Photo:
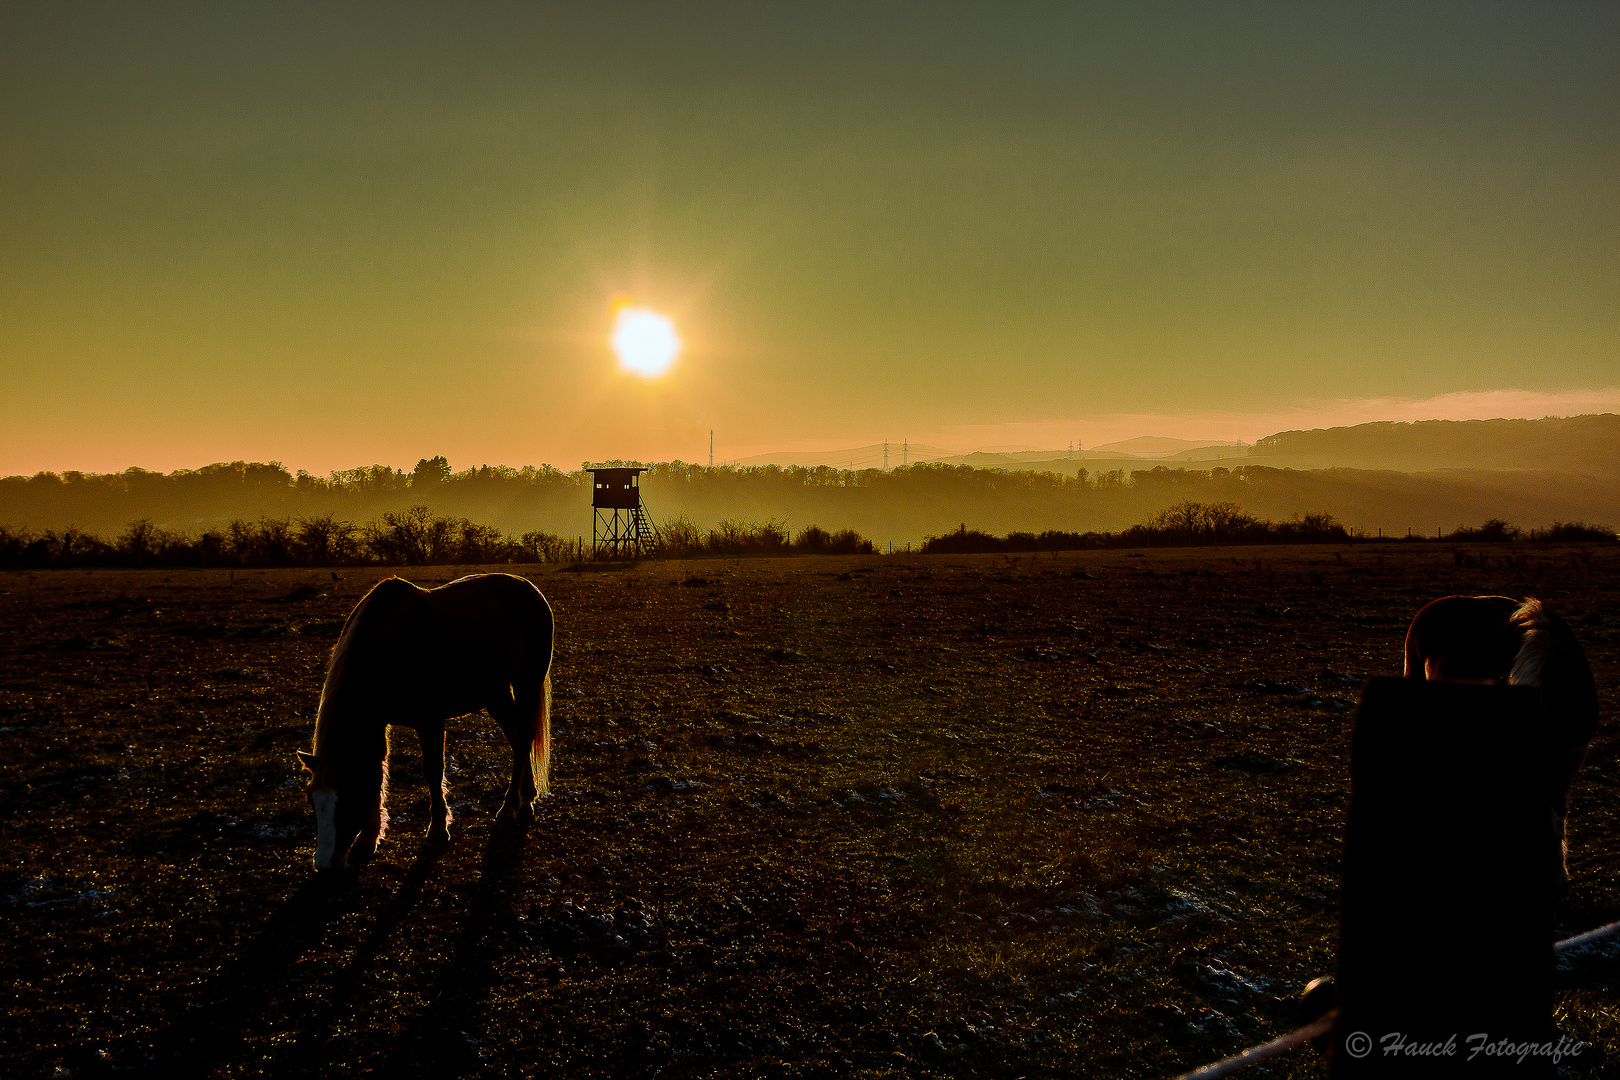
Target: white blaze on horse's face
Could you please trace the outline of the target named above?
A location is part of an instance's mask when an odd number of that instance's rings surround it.
[[[314,862],[316,870],[341,869],[346,860],[346,852],[337,852],[337,792],[331,788],[310,791],[310,802],[315,812],[317,827],[317,847]]]

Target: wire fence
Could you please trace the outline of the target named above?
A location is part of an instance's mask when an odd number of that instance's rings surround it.
[[[1337,1010],[1332,1010],[1306,1025],[1269,1042],[1245,1050],[1239,1053],[1179,1075],[1175,1080],[1208,1080],[1229,1075],[1330,1033],[1337,1015]],[[1554,952],[1565,952],[1620,934],[1620,920],[1560,941],[1554,945]]]

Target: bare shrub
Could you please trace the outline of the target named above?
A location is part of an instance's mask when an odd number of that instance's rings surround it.
[[[1531,531],[1531,539],[1535,540],[1555,542],[1612,542],[1618,539],[1615,530],[1608,525],[1582,522],[1563,522],[1555,521],[1548,529]]]
[[[226,537],[218,531],[208,530],[201,535],[193,546],[195,565],[204,566],[224,565],[227,561],[227,546]]]
[[[70,525],[59,533],[47,529],[43,538],[48,547],[50,565],[66,567],[91,564],[112,565],[120,559],[115,547],[99,537]]]
[[[347,564],[356,560],[359,554],[359,530],[352,522],[338,519],[334,514],[328,514],[298,519],[295,540],[301,561],[308,565],[319,566]]]
[[[831,535],[825,530],[815,525],[810,525],[798,533],[793,542],[793,546],[797,551],[816,554],[825,553],[829,550],[831,542]]]
[[[1230,501],[1208,504],[1188,500],[1177,503],[1161,511],[1147,521],[1131,528],[1126,534],[1150,544],[1177,545],[1238,543],[1263,538],[1269,526]]]
[[[773,520],[761,524],[728,519],[720,522],[708,535],[706,545],[709,554],[722,555],[760,555],[785,553],[789,548],[789,537],[785,523]]]
[[[292,561],[294,548],[291,522],[285,519],[261,518],[256,527],[256,564],[263,566],[286,566]]]
[[[670,520],[659,528],[659,555],[666,558],[684,558],[702,554],[705,537],[703,532],[689,517],[682,515]]]
[[[422,563],[444,563],[454,561],[459,551],[461,535],[460,523],[455,519],[447,517],[436,517],[430,514],[425,506],[413,507],[412,511],[420,511],[422,547]]]
[[[431,514],[427,506],[419,504],[401,512],[384,512],[380,518],[367,523],[363,530],[363,544],[368,553],[377,561],[386,564],[400,564],[416,565],[427,562],[428,544],[428,530]]]
[[[574,543],[554,534],[538,531],[531,531],[522,535],[517,544],[525,561],[548,563],[566,561],[575,547]]]
[[[124,531],[114,543],[117,553],[129,565],[140,567],[154,560],[157,553],[157,548],[162,539],[161,532],[147,517],[129,523]]]
[[[811,525],[802,530],[793,540],[792,550],[807,554],[873,554],[875,546],[853,529],[844,529],[832,534],[816,525]]]
[[[981,530],[969,530],[964,522],[957,531],[939,536],[929,536],[925,540],[920,551],[926,554],[960,554],[1003,551],[1007,549],[1002,539]]]
[[[478,564],[508,562],[521,559],[527,551],[539,555],[545,534],[529,534],[535,539],[532,545],[509,539],[495,527],[478,524],[464,518],[433,515],[426,505],[416,505],[403,512],[387,512],[364,526],[361,539],[362,546],[371,559],[380,563],[416,565],[453,563]]]
[[[456,561],[469,564],[483,564],[512,561],[515,555],[521,552],[521,545],[508,540],[496,527],[478,524],[461,518],[458,523],[460,536],[457,544]]]
[[[831,538],[829,551],[833,554],[873,554],[875,550],[873,543],[859,534],[855,530],[846,528],[834,533]]]
[[[244,566],[254,565],[257,552],[256,543],[256,533],[252,524],[240,519],[234,519],[227,524],[224,534],[224,549],[229,560],[233,565]]]
[[[29,565],[43,565],[49,560],[49,545],[26,528],[18,529],[0,524],[0,567],[13,568]]]
[[[1267,525],[1272,539],[1283,542],[1303,542],[1312,543],[1349,541],[1349,533],[1331,515],[1324,512],[1314,512],[1296,516],[1288,521]]]
[[[1501,519],[1493,518],[1476,527],[1466,526],[1458,529],[1444,538],[1449,541],[1464,541],[1494,543],[1511,543],[1521,536],[1522,530]]]

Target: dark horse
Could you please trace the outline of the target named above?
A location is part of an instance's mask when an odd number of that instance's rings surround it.
[[[1567,623],[1534,598],[1456,595],[1435,600],[1420,610],[1409,628],[1405,644],[1405,677],[1412,679],[1471,682],[1536,687],[1542,692],[1541,721],[1552,727],[1563,755],[1558,775],[1551,778],[1552,825],[1563,850],[1569,788],[1580,771],[1599,721],[1599,698],[1592,673],[1579,641]],[[1560,890],[1567,881],[1567,873],[1560,864]]]
[[[399,724],[417,729],[431,802],[430,844],[448,842],[450,814],[446,800],[443,769],[446,721],[484,708],[500,725],[513,752],[512,776],[496,822],[519,824],[532,820],[534,799],[547,788],[550,750],[550,668],[554,636],[553,613],[540,591],[525,578],[506,574],[471,575],[429,591],[394,576],[371,588],[349,615],[333,653],[321,696],[312,753],[297,754],[311,775],[307,794],[317,819],[316,869],[339,869],[361,863],[373,856],[387,826],[388,727]]]

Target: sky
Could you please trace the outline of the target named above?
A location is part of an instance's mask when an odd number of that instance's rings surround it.
[[[1141,435],[1248,441],[1284,428],[1375,420],[1620,411],[1620,6],[1596,3],[1204,4],[92,4],[0,5],[0,472],[185,468],[228,459],[275,460],[314,472],[445,454],[455,466],[623,459],[706,461],[711,429],[718,459],[904,439],[948,447],[1089,445]],[[616,306],[629,302],[668,314],[684,344],[671,370],[653,379],[621,370],[608,344]]]

